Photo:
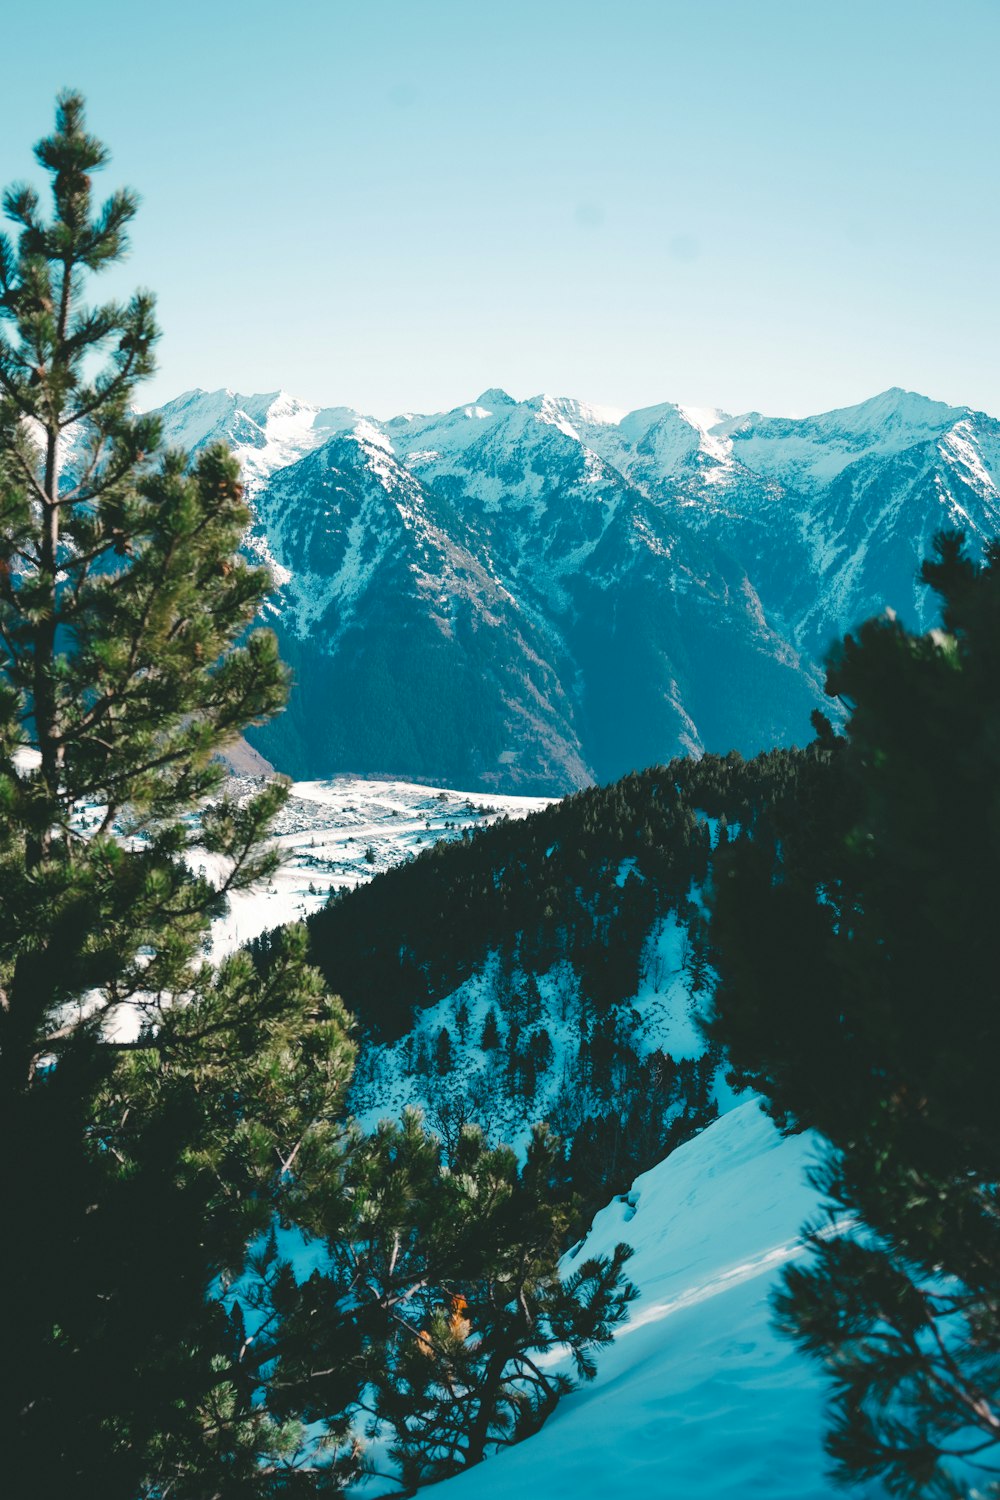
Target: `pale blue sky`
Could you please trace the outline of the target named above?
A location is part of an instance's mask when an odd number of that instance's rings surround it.
[[[486,6],[449,0],[276,0],[50,1],[4,14],[5,84],[0,100],[0,182],[31,175],[30,145],[49,127],[54,92],[68,84],[87,93],[91,124],[115,152],[103,185],[133,184],[144,199],[126,279],[157,291],[165,334],[149,404],[196,385],[258,391],[284,387],[317,402],[350,404],[380,414],[451,406],[497,384],[522,397],[544,390],[627,407],[667,400],[796,414],[853,402],[894,383],[1000,414],[1000,300],[997,296],[1000,0],[702,0],[495,0]]]

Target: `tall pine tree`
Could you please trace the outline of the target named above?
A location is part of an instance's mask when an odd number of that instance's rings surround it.
[[[247,517],[236,463],[224,448],[209,449],[192,468],[184,453],[161,451],[159,422],[132,410],[137,383],[151,372],[157,333],[150,294],[95,305],[86,300],[90,278],[122,258],[137,200],[125,191],[94,207],[91,176],[107,163],[107,149],[86,131],[80,96],[65,93],[35,157],[51,178],[53,213],[47,218],[32,187],[15,186],[3,198],[17,238],[0,237],[0,1196],[6,1229],[0,1240],[4,1364],[0,1417],[5,1492],[13,1496],[285,1493],[297,1436],[258,1411],[240,1382],[230,1323],[206,1294],[278,1208],[292,1164],[333,1146],[336,1116],[352,1064],[345,1015],[305,963],[302,935],[289,934],[265,980],[239,955],[214,969],[204,961],[204,936],[230,894],[260,880],[273,866],[263,840],[285,792],[275,784],[245,802],[226,797],[217,754],[248,724],[280,708],[287,687],[272,635],[251,628],[269,581],[236,554]],[[209,850],[220,878],[194,873],[193,847]]]
[[[0,1239],[4,1376],[0,1398],[0,1452],[5,1494],[39,1500],[91,1495],[114,1500],[254,1500],[339,1493],[362,1462],[356,1426],[373,1394],[408,1485],[424,1484],[534,1430],[569,1383],[536,1365],[536,1352],[565,1340],[585,1376],[633,1294],[623,1275],[626,1247],[560,1281],[556,1266],[570,1210],[552,1141],[539,1137],[522,1172],[511,1153],[464,1133],[451,1164],[413,1118],[368,1140],[340,1122],[353,1054],[346,1014],[305,961],[305,931],[292,928],[272,938],[264,965],[238,953],[215,968],[205,960],[207,929],[231,895],[264,879],[275,865],[266,834],[286,792],[278,783],[247,799],[227,795],[217,752],[283,703],[287,684],[271,634],[252,628],[269,580],[237,554],[248,516],[234,458],[221,446],[199,456],[163,451],[158,421],[133,413],[136,384],[151,371],[156,332],[150,295],[93,306],[86,299],[89,277],[122,258],[136,199],[120,192],[95,210],[90,183],[108,153],[85,129],[82,99],[66,93],[36,158],[51,176],[55,212],[47,219],[31,187],[12,188],[3,202],[20,233],[0,240],[0,1198],[8,1231]],[[286,1250],[307,1236],[327,1267],[299,1286]]]

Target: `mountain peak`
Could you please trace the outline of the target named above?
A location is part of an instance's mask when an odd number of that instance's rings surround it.
[[[831,410],[808,419],[826,429],[835,429],[845,432],[867,431],[878,429],[929,431],[943,430],[967,414],[968,408],[952,406],[898,386],[893,386],[853,406]]]
[[[276,763],[310,776],[350,765],[446,778],[456,785],[564,789],[683,753],[736,748],[746,754],[808,734],[808,712],[822,701],[819,659],[830,639],[891,604],[908,626],[931,623],[935,603],[914,580],[936,530],[959,523],[975,543],[1000,531],[1000,423],[896,387],[840,411],[804,417],[724,416],[713,406],[669,402],[624,414],[551,393],[519,401],[492,387],[473,406],[382,421],[341,408],[317,409],[275,392],[259,398],[192,392],[161,412],[166,438],[191,452],[194,442],[229,441],[241,464],[254,510],[247,550],[267,563],[280,587],[270,614],[295,673],[311,690],[294,696],[288,713],[252,741]]]
[[[513,407],[519,403],[500,387],[492,387],[481,393],[471,405],[489,409],[501,406]]]
[[[523,404],[537,411],[544,420],[562,419],[575,425],[592,426],[618,426],[627,414],[624,409],[595,404],[573,397],[544,393],[529,399]]]

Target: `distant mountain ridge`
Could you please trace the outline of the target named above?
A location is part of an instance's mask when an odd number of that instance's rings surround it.
[[[287,713],[247,736],[269,759],[300,778],[348,770],[515,791],[561,792],[684,752],[756,750],[809,738],[809,710],[823,701],[821,660],[831,641],[861,619],[890,606],[912,624],[929,625],[934,605],[916,581],[918,565],[940,527],[961,526],[975,543],[1000,532],[1000,423],[987,415],[894,388],[856,406],[799,419],[738,415],[668,403],[626,413],[549,395],[519,401],[494,388],[450,412],[376,420],[346,408],[320,408],[282,393],[247,397],[231,392],[188,392],[160,409],[167,442],[193,449],[224,439],[239,456],[256,516],[247,548],[272,566],[277,588],[268,612],[298,682]]]

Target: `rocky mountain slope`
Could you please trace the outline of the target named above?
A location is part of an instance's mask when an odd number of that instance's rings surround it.
[[[520,402],[494,389],[448,413],[375,421],[344,408],[320,409],[284,395],[190,392],[162,409],[167,441],[195,448],[219,438],[232,443],[243,465],[257,516],[248,547],[271,564],[278,584],[270,614],[298,683],[287,713],[250,737],[268,758],[299,777],[347,770],[522,792],[562,792],[688,751],[744,751],[807,739],[809,710],[821,702],[822,656],[832,640],[860,619],[889,606],[914,623],[928,624],[930,609],[915,576],[936,529],[958,525],[978,540],[1000,531],[1000,422],[896,389],[851,408],[802,419],[738,416],[668,404],[626,414],[545,396]]]

